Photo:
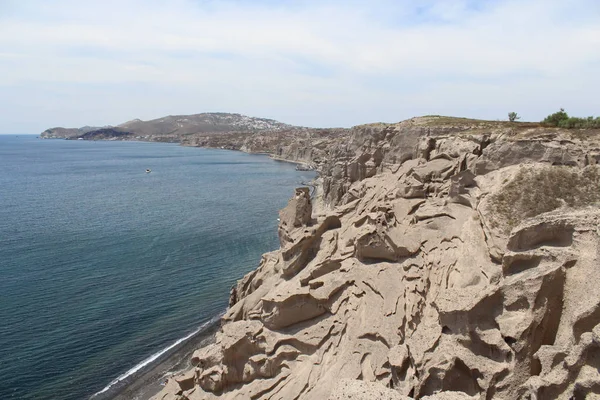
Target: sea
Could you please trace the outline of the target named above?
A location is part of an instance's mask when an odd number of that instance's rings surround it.
[[[0,399],[86,399],[147,366],[178,344],[199,332],[226,309],[230,287],[245,274],[258,266],[261,254],[278,248],[277,227],[278,210],[284,207],[296,187],[315,178],[313,171],[296,171],[293,164],[273,160],[268,157],[231,151],[184,147],[175,144],[113,141],[46,140],[27,135],[0,135]]]

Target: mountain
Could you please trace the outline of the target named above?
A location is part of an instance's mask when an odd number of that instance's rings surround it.
[[[293,126],[270,119],[250,117],[239,114],[223,113],[201,113],[203,114],[169,116],[148,121],[137,119],[123,123],[117,126],[72,128],[52,128],[45,131],[41,134],[41,138],[58,138],[75,139],[82,138],[88,140],[124,140],[171,141],[175,142],[180,141],[187,136],[197,134],[211,134],[227,132],[238,132],[247,133],[265,131],[276,132]]]

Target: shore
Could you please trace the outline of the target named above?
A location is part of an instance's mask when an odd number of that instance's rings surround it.
[[[149,364],[147,368],[116,384],[103,394],[93,396],[90,400],[148,400],[161,391],[166,378],[188,371],[193,367],[190,363],[193,352],[215,342],[216,334],[220,328],[220,317],[212,322],[194,336],[184,342],[163,358]],[[315,179],[314,183],[313,204],[313,215],[317,217],[324,215],[326,210],[322,197],[322,179]]]
[[[220,327],[220,317],[211,321],[206,327],[190,338],[174,348],[174,349],[131,376],[115,384],[105,392],[94,395],[89,399],[94,400],[148,400],[161,391],[164,383],[166,379],[180,372],[188,370],[192,367],[190,363],[191,357],[194,351],[199,348],[206,346],[214,342],[216,333]]]
[[[304,166],[308,166],[310,165],[307,161],[302,161],[292,160],[280,157],[267,152],[263,153],[251,153],[247,152],[247,154],[262,154],[267,155],[272,159],[276,161],[292,163],[293,164]],[[313,171],[318,171],[315,169],[307,169]]]
[[[136,372],[117,382],[111,382],[110,387],[101,393],[97,393],[90,397],[90,400],[149,400],[163,389],[165,380],[170,377],[189,370],[193,367],[190,363],[193,352],[214,342],[216,334],[220,328],[220,318],[216,318],[196,334],[179,344]],[[317,174],[311,182],[301,184],[312,187],[313,216],[317,217],[322,216],[326,210],[323,200],[323,183],[317,168],[313,170]],[[267,152],[249,152],[242,150],[237,150],[247,154],[267,156],[274,161],[294,164],[304,166],[310,165],[307,162],[292,160],[276,156]],[[123,140],[119,139],[113,141],[121,141],[155,143],[165,143],[159,141],[137,140]],[[233,150],[207,147],[207,149],[232,151]],[[110,141],[110,139],[99,139],[103,141]]]

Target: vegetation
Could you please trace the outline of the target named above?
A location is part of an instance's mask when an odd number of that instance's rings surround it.
[[[491,204],[493,213],[504,222],[507,232],[524,220],[559,208],[564,205],[576,208],[600,203],[600,168],[596,166],[589,166],[582,170],[578,170],[561,166],[551,166],[542,168],[525,167],[521,168],[514,178],[509,182],[497,193],[491,197]]]
[[[483,120],[458,117],[453,117],[434,115],[427,115],[425,116],[413,119],[414,123],[418,125],[435,127],[442,126],[449,126],[466,129],[469,129],[471,132],[476,129],[494,129],[499,128],[522,129],[527,129],[541,127],[542,125],[538,122],[521,122],[518,124],[512,123],[506,119],[502,120]]]
[[[514,121],[518,120],[522,118],[515,112],[510,112],[509,111],[508,116],[510,122],[516,122]]]
[[[548,125],[562,128],[573,129],[583,129],[600,128],[600,117],[595,118],[592,116],[586,118],[574,117],[570,117],[566,111],[562,107],[559,111],[550,115],[543,120],[542,123]]]

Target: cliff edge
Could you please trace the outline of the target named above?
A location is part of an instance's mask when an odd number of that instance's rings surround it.
[[[600,393],[600,207],[600,143],[597,131],[564,130],[539,126],[428,117],[392,124],[365,125],[346,131],[342,139],[328,138],[324,146],[311,146],[311,161],[318,160],[327,212],[315,217],[308,191],[300,187],[280,215],[280,249],[264,255],[257,269],[241,279],[232,291],[230,305],[214,344],[193,353],[193,369],[172,379],[154,399],[424,399],[513,399],[580,398]]]

